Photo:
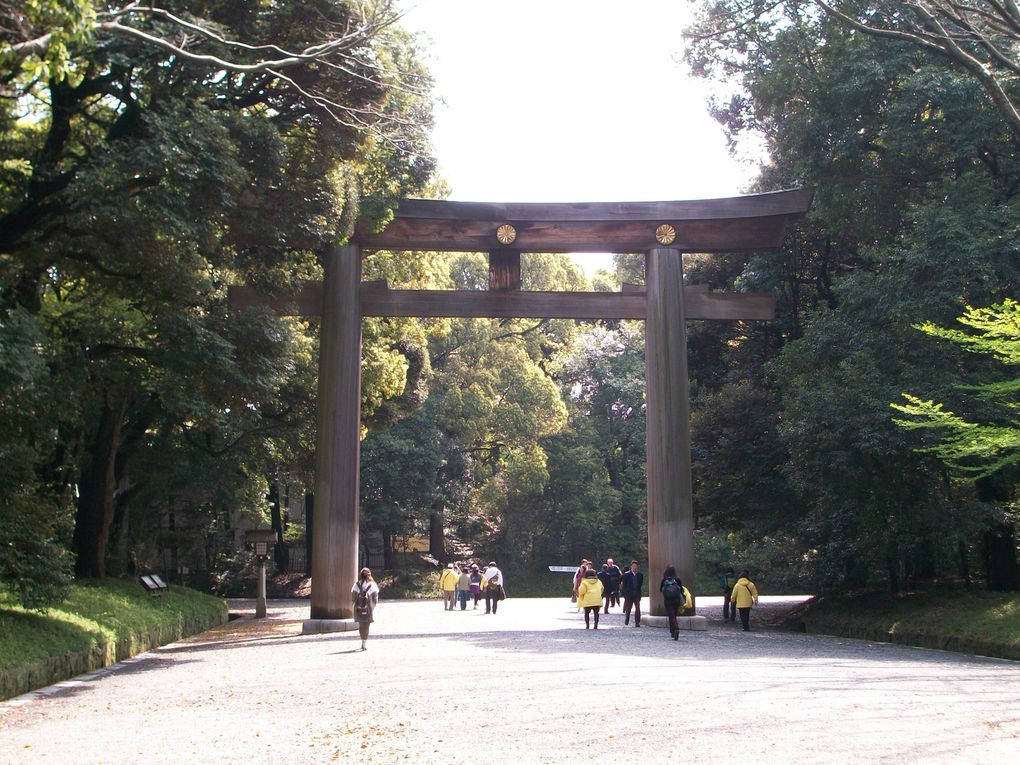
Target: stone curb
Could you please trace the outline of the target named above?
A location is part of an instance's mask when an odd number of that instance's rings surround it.
[[[302,634],[315,634],[354,631],[358,630],[358,623],[351,619],[307,619],[302,622]]]
[[[677,618],[679,630],[698,631],[704,631],[708,630],[709,620],[703,616],[681,616]],[[642,626],[648,626],[665,628],[668,627],[668,617],[664,616],[642,615]]]

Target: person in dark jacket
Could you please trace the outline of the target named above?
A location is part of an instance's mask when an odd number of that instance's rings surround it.
[[[628,625],[632,607],[635,615],[634,627],[640,627],[640,602],[643,586],[643,575],[639,570],[639,565],[636,560],[632,560],[628,571],[623,574],[621,590],[624,601],[623,607],[625,619],[624,625]]]
[[[619,605],[619,590],[623,574],[619,567],[614,562],[610,557],[605,564],[606,576],[604,581],[605,589],[605,613],[609,614],[609,607]]]
[[[673,566],[668,566],[665,571],[659,589],[663,596],[663,602],[667,614],[671,637],[675,640],[679,638],[678,613],[685,604],[684,588]]]
[[[605,613],[608,613],[608,605],[609,599],[608,590],[609,586],[608,569],[608,564],[603,564],[600,572],[598,572],[597,578],[602,584],[602,596],[605,602]],[[600,602],[600,611],[603,605]]]
[[[723,595],[723,620],[735,621],[737,610],[731,599],[733,588],[737,582],[737,578],[732,567],[728,567],[719,580],[719,585]]]

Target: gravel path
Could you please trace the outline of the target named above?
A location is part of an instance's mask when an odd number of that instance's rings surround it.
[[[0,761],[7,763],[235,763],[247,760],[281,763],[421,763],[487,765],[546,763],[766,762],[1015,763],[1020,761],[1020,663],[842,639],[767,631],[746,632],[714,621],[709,631],[683,633],[675,643],[663,629],[624,627],[618,612],[604,618],[599,631],[584,631],[582,619],[565,599],[508,599],[494,617],[479,611],[445,613],[440,602],[381,602],[366,653],[359,651],[357,632],[302,637],[299,622],[308,614],[306,601],[271,601],[268,620],[243,619],[112,668],[0,704]],[[713,615],[712,599],[702,599],[702,613]]]

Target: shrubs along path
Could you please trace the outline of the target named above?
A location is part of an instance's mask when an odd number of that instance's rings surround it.
[[[224,623],[227,619],[227,607],[224,600],[174,585],[163,597],[151,598],[137,581],[108,580],[75,583],[66,602],[42,612],[31,612],[0,601],[0,699],[5,699],[57,681],[113,664],[124,659]]]

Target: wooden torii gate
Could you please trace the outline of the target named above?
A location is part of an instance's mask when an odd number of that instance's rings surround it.
[[[311,605],[304,632],[345,630],[352,615],[351,591],[358,571],[361,321],[364,316],[625,319],[645,320],[648,576],[654,581],[667,565],[675,565],[683,581],[693,581],[694,569],[686,320],[770,320],[773,316],[772,294],[724,294],[682,284],[682,254],[777,249],[788,221],[806,213],[812,194],[800,189],[748,196],[676,202],[561,204],[506,204],[404,199],[387,227],[376,234],[359,225],[350,244],[324,251],[324,282],[308,284],[291,300],[269,301],[248,288],[231,288],[231,305],[236,308],[258,303],[306,315],[321,314]],[[521,252],[617,252],[646,254],[645,285],[616,292],[538,292],[521,290]],[[375,250],[488,252],[490,289],[483,291],[394,290],[379,282],[362,282],[362,252]],[[661,598],[652,586],[651,612],[663,613]]]

